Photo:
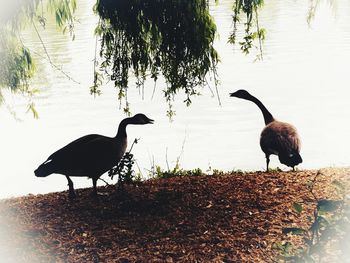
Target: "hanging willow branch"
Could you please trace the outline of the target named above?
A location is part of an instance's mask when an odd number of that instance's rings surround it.
[[[237,36],[238,24],[241,22],[240,19],[245,14],[244,31],[245,33],[242,40],[239,42],[240,48],[243,53],[248,54],[252,47],[256,47],[259,52],[257,59],[263,59],[262,47],[262,43],[265,38],[265,29],[259,26],[258,14],[258,10],[263,4],[263,0],[235,0],[233,7],[234,14],[233,15],[233,30],[229,38],[228,42],[232,44],[236,44],[237,40]],[[254,40],[258,40],[258,46],[254,45]]]
[[[199,94],[198,89],[206,84],[205,77],[208,73],[213,73],[216,81],[217,74],[216,69],[218,61],[218,55],[213,46],[214,39],[216,34],[216,27],[209,13],[206,0],[182,0],[178,1],[166,0],[121,0],[117,1],[111,0],[99,0],[95,7],[95,11],[100,17],[101,21],[95,31],[101,38],[101,45],[100,56],[102,60],[100,65],[102,70],[109,72],[115,85],[119,90],[119,99],[125,98],[131,72],[136,79],[135,87],[142,88],[148,75],[156,82],[161,73],[166,81],[166,86],[163,90],[166,101],[170,103],[172,99],[180,90],[186,94],[185,104],[190,105],[192,96]]]
[[[44,49],[44,58],[49,62],[52,67],[58,70],[69,79],[76,82],[73,78],[53,63],[47,51],[45,44],[42,39],[38,28],[35,23],[37,21],[45,30],[46,19],[44,16],[43,0],[18,0],[11,4],[2,6],[0,13],[0,105],[3,99],[1,90],[8,89],[15,93],[29,97],[28,110],[32,112],[35,118],[38,116],[33,103],[30,98],[36,90],[30,89],[29,84],[29,80],[34,76],[35,70],[35,64],[33,59],[31,50],[25,46],[20,36],[20,32],[27,26],[32,26],[37,34]],[[76,9],[76,0],[49,0],[47,3],[48,10],[55,14],[57,24],[64,32],[68,29],[74,40],[74,23],[75,19],[73,15]]]

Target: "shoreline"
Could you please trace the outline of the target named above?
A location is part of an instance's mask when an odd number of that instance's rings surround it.
[[[207,174],[207,171],[201,170],[200,168],[196,168],[192,170],[187,170],[180,168],[184,173],[197,170],[203,171],[203,176],[218,176],[231,174],[242,173],[250,174],[255,173],[266,173],[266,170],[243,170],[239,169],[227,170],[221,170],[213,169],[211,173]],[[0,202],[6,200],[19,198],[31,196],[41,196],[49,194],[58,194],[66,192],[68,190],[68,186],[66,184],[66,179],[63,179],[62,181],[66,189],[48,192],[42,193],[26,193],[20,194],[13,196],[8,196],[0,197]],[[319,168],[303,169],[296,169],[296,172],[313,172],[323,170],[331,170],[335,171],[348,170],[350,171],[350,166],[330,166],[326,167]],[[90,184],[91,179],[84,177],[72,177],[73,183],[75,178],[84,179],[88,179],[89,183],[87,183],[87,187],[81,186],[74,189],[78,190],[87,189],[91,189]],[[273,168],[268,172],[272,173],[281,172],[283,173],[294,172],[290,169],[282,170],[278,167]],[[103,188],[109,186],[99,179],[98,184],[104,184],[106,185],[99,185],[98,188]],[[146,179],[140,182],[145,182],[149,180],[153,180],[160,179],[157,177]],[[107,182],[111,185],[115,185],[117,182]],[[219,174],[213,174],[213,171],[218,171]],[[55,176],[54,174],[50,176]]]
[[[68,200],[68,191],[18,197],[0,200],[0,224],[1,244],[0,257],[7,258],[9,262],[75,262],[79,261],[100,262],[112,261],[119,262],[191,262],[195,261],[230,262],[274,262],[280,253],[273,246],[279,242],[289,241],[302,246],[301,236],[284,235],[281,230],[286,227],[311,227],[308,218],[315,206],[307,186],[310,180],[319,174],[318,180],[315,186],[315,194],[320,198],[340,199],[331,183],[335,180],[343,180],[349,186],[350,168],[325,168],[317,170],[307,170],[292,172],[238,172],[230,174],[216,175],[186,176],[163,179],[149,179],[136,187],[128,186],[124,192],[115,190],[113,186],[98,187],[99,191],[105,194],[95,199],[90,196],[91,188],[77,189],[78,197],[73,201]],[[294,202],[303,203],[303,211],[298,215],[292,208]]]
[[[227,170],[223,170],[213,169],[211,173],[208,174],[207,171],[197,168],[192,170],[187,170],[183,169],[184,173],[191,171],[199,170],[203,172],[203,176],[218,176],[231,174],[242,173],[250,174],[255,173],[266,173],[266,170],[243,170],[239,169]],[[42,193],[30,193],[32,192],[20,194],[13,196],[8,196],[0,197],[0,202],[6,200],[19,198],[31,196],[41,196],[49,194],[58,194],[66,192],[68,190],[68,186],[66,184],[66,179],[63,179],[63,184],[66,189]],[[331,170],[335,171],[348,170],[350,171],[350,166],[329,166],[320,168],[300,169],[296,169],[296,172],[313,172],[323,170]],[[87,187],[81,186],[74,189],[78,190],[87,189],[91,189],[90,184],[91,179],[84,177],[72,177],[73,183],[75,178],[83,179],[88,179],[89,183],[87,183]],[[281,170],[278,166],[277,168],[273,168],[268,172],[272,173],[281,172],[286,173],[290,172],[290,173],[294,172],[290,169]],[[98,184],[100,184],[97,188],[103,188],[109,186],[99,179]],[[160,179],[157,177],[146,179],[140,182],[145,182],[149,180],[153,180]],[[107,182],[111,185],[115,185],[116,181],[114,182]],[[218,171],[218,174],[213,173],[213,171]],[[100,185],[104,183],[106,185]],[[54,174],[50,176],[55,176]]]

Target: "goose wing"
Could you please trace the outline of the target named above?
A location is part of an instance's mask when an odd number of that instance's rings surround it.
[[[56,167],[55,172],[58,173],[75,176],[98,176],[109,170],[118,162],[125,152],[127,141],[123,140],[108,137],[100,135],[87,135],[72,142],[56,152],[49,157],[55,166]]]
[[[279,128],[280,127],[277,138],[277,141],[280,148],[283,149],[288,152],[288,154],[296,151],[299,152],[300,150],[300,144],[301,144],[299,136],[295,127],[292,125],[288,123],[284,123],[280,122]]]
[[[51,159],[61,158],[68,155],[77,154],[83,149],[83,145],[84,145],[89,142],[98,138],[102,136],[101,135],[95,134],[91,134],[79,138],[73,141],[62,148],[53,153],[49,156],[47,160],[53,160]]]
[[[265,127],[261,134],[260,143],[262,150],[266,153],[273,154],[277,154],[283,153],[287,154],[291,153],[295,151],[299,152],[300,148],[300,139],[298,135],[295,127],[287,123],[276,121],[271,123]]]

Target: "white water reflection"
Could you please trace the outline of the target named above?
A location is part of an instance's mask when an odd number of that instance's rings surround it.
[[[250,102],[228,97],[228,93],[243,88],[260,98],[276,118],[294,124],[299,130],[303,144],[301,152],[304,162],[299,168],[318,168],[328,166],[346,166],[350,165],[349,142],[350,127],[348,120],[350,116],[349,98],[350,24],[350,1],[338,0],[336,6],[329,7],[327,1],[322,2],[310,27],[306,22],[308,1],[268,1],[261,12],[260,23],[268,31],[264,47],[264,61],[253,63],[254,55],[246,56],[227,42],[232,22],[231,1],[226,0],[210,8],[218,26],[220,37],[216,44],[221,60],[219,67],[220,85],[219,90],[223,106],[218,105],[217,99],[211,97],[210,89],[204,89],[201,96],[193,99],[193,105],[188,108],[183,105],[180,95],[175,103],[176,112],[175,121],[170,123],[165,115],[166,105],[161,93],[162,83],[158,83],[156,96],[151,100],[153,83],[149,82],[146,87],[144,100],[138,95],[138,91],[132,88],[129,95],[132,113],[143,112],[156,121],[153,125],[128,127],[129,143],[136,137],[141,137],[141,141],[133,150],[144,175],[151,166],[152,161],[166,168],[166,152],[171,167],[180,153],[184,139],[184,152],[181,158],[181,166],[189,169],[199,167],[205,170],[211,167],[224,170],[238,169],[249,170],[264,169],[265,160],[258,143],[260,132],[263,127],[263,118],[258,108]],[[119,107],[114,89],[109,83],[103,90],[103,94],[95,99],[88,93],[91,85],[95,42],[93,31],[97,21],[91,10],[94,1],[79,1],[77,17],[82,21],[76,25],[76,40],[72,42],[56,30],[51,22],[43,35],[53,62],[64,67],[62,68],[81,84],[70,81],[46,63],[37,65],[42,72],[34,84],[44,90],[36,100],[40,120],[33,120],[30,114],[25,115],[24,101],[10,95],[8,103],[14,106],[23,122],[17,122],[2,108],[0,112],[1,127],[0,152],[2,184],[0,198],[30,193],[42,193],[67,189],[65,177],[54,175],[41,179],[34,177],[33,170],[54,151],[72,140],[85,134],[96,133],[113,136],[116,132],[119,121],[125,117]],[[44,53],[35,35],[24,35],[28,45],[35,47],[36,52]],[[92,186],[90,180],[73,178],[76,187]],[[277,158],[272,158],[271,167],[281,166]]]

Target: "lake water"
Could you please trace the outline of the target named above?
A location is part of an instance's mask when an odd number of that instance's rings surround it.
[[[152,100],[153,82],[146,83],[144,100],[135,88],[130,87],[129,96],[132,113],[142,112],[156,121],[153,125],[127,127],[130,145],[134,138],[142,138],[133,150],[143,176],[147,177],[153,163],[166,168],[168,163],[171,169],[180,155],[180,166],[187,169],[199,167],[205,171],[210,168],[225,170],[239,169],[248,170],[261,170],[265,168],[265,159],[259,145],[259,135],[264,125],[262,115],[258,108],[250,102],[228,97],[228,93],[242,88],[248,90],[262,101],[277,119],[292,123],[298,128],[303,143],[301,153],[304,160],[299,169],[319,168],[329,166],[350,166],[350,126],[349,122],[350,112],[349,102],[350,96],[349,76],[350,60],[350,2],[346,0],[335,1],[331,6],[327,0],[321,1],[313,21],[308,26],[307,19],[309,1],[267,1],[260,13],[260,25],[267,30],[267,38],[264,44],[264,60],[255,62],[255,53],[245,56],[236,48],[226,42],[232,27],[232,1],[222,0],[219,4],[211,6],[211,12],[218,26],[219,35],[216,44],[221,60],[219,67],[221,107],[208,88],[203,89],[202,95],[193,99],[193,105],[187,108],[179,95],[174,103],[176,114],[173,122],[169,122],[166,113],[167,106],[162,96],[162,82],[157,83],[156,96]],[[77,17],[80,21],[76,26],[76,40],[71,42],[69,35],[62,35],[49,19],[46,31],[41,34],[52,60],[81,84],[73,83],[40,58],[37,67],[40,72],[32,84],[43,91],[34,99],[40,118],[35,121],[30,114],[26,114],[25,100],[10,94],[7,99],[7,105],[0,109],[0,152],[1,198],[33,193],[43,193],[68,189],[65,176],[53,175],[46,178],[36,178],[32,171],[54,151],[82,135],[93,133],[114,136],[119,123],[125,116],[119,106],[115,89],[110,83],[105,85],[102,95],[95,98],[88,93],[93,80],[93,64],[95,41],[93,33],[97,20],[92,11],[93,1],[78,1]],[[34,33],[27,32],[23,37],[26,44],[40,54],[44,54],[39,41]],[[91,181],[85,178],[73,178],[76,187],[91,187]],[[5,107],[13,107],[21,121],[16,121]],[[279,164],[277,157],[271,159],[271,167],[289,168]]]

